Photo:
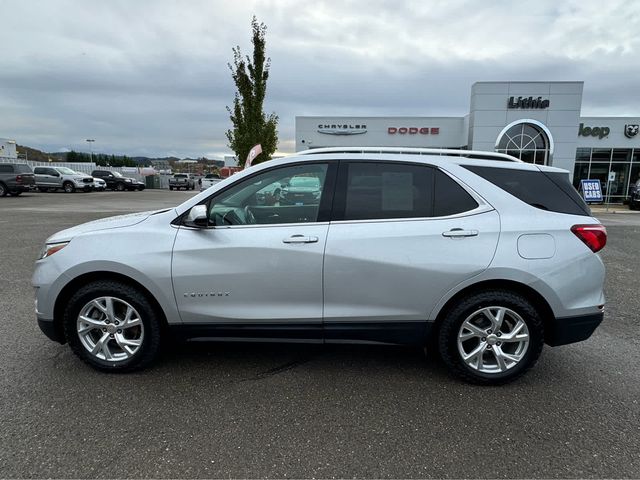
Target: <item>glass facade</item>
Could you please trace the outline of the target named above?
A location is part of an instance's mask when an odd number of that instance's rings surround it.
[[[580,190],[582,179],[597,179],[601,181],[603,195],[609,198],[609,202],[616,203],[621,203],[627,199],[631,186],[640,179],[640,149],[578,148],[576,152],[576,161],[574,169],[573,182],[576,189]],[[608,182],[610,172],[614,174],[614,179]]]

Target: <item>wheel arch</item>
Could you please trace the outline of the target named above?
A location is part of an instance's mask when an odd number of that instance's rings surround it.
[[[437,314],[432,331],[431,339],[437,338],[438,331],[443,320],[450,310],[463,298],[470,295],[484,291],[497,290],[509,291],[519,294],[528,300],[539,313],[543,321],[543,325],[545,333],[550,331],[549,325],[555,321],[555,316],[550,305],[544,297],[536,290],[530,286],[513,280],[501,279],[492,279],[478,282],[465,287],[449,298]]]
[[[63,329],[62,322],[64,314],[64,309],[75,292],[83,286],[95,281],[101,281],[110,280],[119,282],[137,289],[145,295],[158,315],[162,326],[163,330],[168,327],[168,323],[166,313],[156,298],[144,285],[132,278],[123,274],[110,271],[95,271],[80,275],[74,278],[63,287],[57,297],[54,306],[54,323],[56,329]]]

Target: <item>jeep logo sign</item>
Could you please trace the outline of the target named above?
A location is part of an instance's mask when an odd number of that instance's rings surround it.
[[[610,132],[610,127],[593,127],[585,126],[580,122],[578,135],[586,137],[588,136],[597,137],[600,139],[604,138],[608,136]]]

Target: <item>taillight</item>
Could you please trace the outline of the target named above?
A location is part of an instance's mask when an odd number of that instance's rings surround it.
[[[16,178],[16,183],[22,183],[23,179],[24,178],[20,175],[17,175]]]
[[[594,224],[590,225],[575,225],[571,227],[571,231],[594,252],[598,252],[606,245],[607,237],[606,228],[600,224]]]

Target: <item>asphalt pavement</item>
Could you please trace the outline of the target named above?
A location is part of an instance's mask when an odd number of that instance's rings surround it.
[[[0,477],[58,477],[63,478],[168,477],[350,477],[545,478],[640,477],[640,296],[638,292],[640,265],[640,215],[602,214],[610,239],[602,255],[607,267],[605,321],[589,341],[558,348],[545,348],[537,366],[518,382],[502,387],[476,387],[453,379],[439,362],[427,360],[421,350],[398,347],[191,343],[169,347],[154,368],[138,373],[123,375],[98,373],[80,362],[67,347],[49,341],[36,326],[30,282],[34,261],[46,237],[58,230],[104,216],[171,206],[191,196],[192,192],[146,191],[130,192],[28,194],[15,198],[0,198]]]

